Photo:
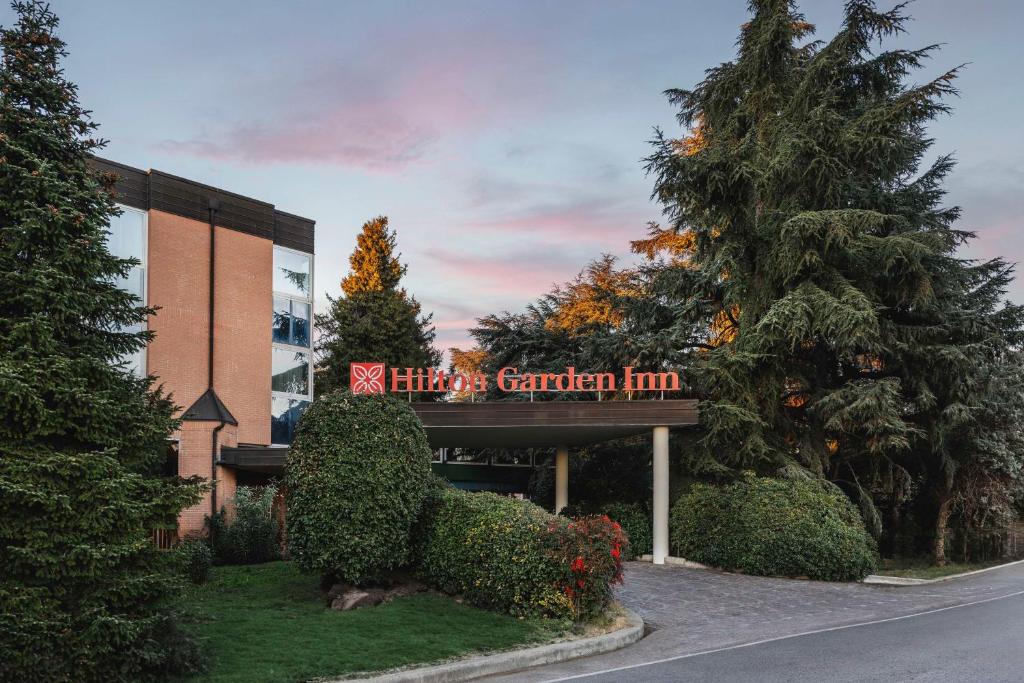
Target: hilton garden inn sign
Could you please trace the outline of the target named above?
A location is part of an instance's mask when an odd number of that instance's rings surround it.
[[[619,386],[615,373],[595,373],[577,372],[573,366],[560,373],[520,373],[516,367],[502,367],[492,378],[483,373],[452,373],[432,368],[392,368],[387,372],[384,363],[350,363],[350,389],[357,394],[408,393],[486,392],[492,381],[499,391],[508,393],[519,392],[553,392],[680,391],[680,380],[677,372],[639,372],[628,366],[623,368],[623,381]]]

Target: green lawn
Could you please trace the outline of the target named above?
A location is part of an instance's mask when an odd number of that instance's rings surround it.
[[[879,575],[908,578],[933,579],[976,570],[997,565],[1005,562],[1005,560],[998,560],[975,563],[949,563],[943,566],[932,566],[929,559],[915,558],[898,558],[896,559],[883,559],[882,564],[875,573]]]
[[[275,562],[262,565],[215,568],[209,583],[190,589],[186,602],[190,618],[185,627],[198,638],[211,658],[208,674],[185,680],[224,683],[292,683],[325,676],[337,676],[441,660],[470,653],[506,649],[552,639],[561,634],[563,625],[541,620],[521,620],[463,605],[434,593],[421,593],[376,607],[343,612],[326,609],[316,577],[301,574],[290,562]]]

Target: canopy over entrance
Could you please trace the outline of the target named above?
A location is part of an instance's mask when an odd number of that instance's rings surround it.
[[[698,420],[697,401],[693,400],[639,401],[576,401],[445,403],[413,403],[413,408],[422,421],[432,448],[517,448],[555,446],[581,446],[617,438],[644,433],[657,426],[678,427],[696,425]]]
[[[413,403],[412,407],[420,418],[432,448],[506,448],[555,447],[556,511],[568,505],[568,455],[570,446],[582,446],[622,437],[653,431],[654,498],[653,502],[654,562],[663,562],[668,550],[668,428],[698,425],[697,400],[639,400],[634,401],[584,401]],[[241,470],[276,475],[284,472],[287,448],[250,447],[222,448],[220,464]]]

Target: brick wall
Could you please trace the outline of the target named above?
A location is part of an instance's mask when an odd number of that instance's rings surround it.
[[[273,241],[224,228],[217,228],[214,386],[219,397],[239,422],[238,440],[245,443],[270,444],[271,337]],[[150,328],[157,334],[148,351],[148,370],[162,381],[180,408],[187,408],[206,390],[208,346],[209,226],[205,223],[154,210],[149,213],[149,304],[161,308],[150,320]]]
[[[218,439],[220,446],[235,446],[240,442],[265,445],[270,443],[272,282],[273,241],[229,229],[217,227],[214,381],[215,391],[239,423],[222,428]],[[208,358],[209,226],[205,223],[154,210],[149,215],[148,285],[149,304],[159,308],[148,324],[156,335],[147,352],[148,371],[159,379],[181,410],[189,407],[207,388]],[[185,422],[175,436],[179,439],[179,474],[211,478],[211,433],[217,422]],[[178,528],[181,535],[202,531],[205,516],[212,511],[209,492],[200,504],[183,512]],[[235,471],[218,466],[218,507],[235,494]]]

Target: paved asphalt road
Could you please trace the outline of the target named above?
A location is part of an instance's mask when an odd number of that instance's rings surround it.
[[[629,562],[625,585],[617,592],[621,602],[641,615],[653,631],[635,645],[615,652],[484,679],[497,683],[536,683],[571,680],[586,683],[632,681],[765,682],[934,681],[944,683],[986,681],[1024,682],[1024,563],[935,584],[901,587],[830,583],[744,576],[715,571]]]
[[[794,681],[835,682],[897,681],[902,682],[1019,682],[1024,680],[1024,598],[1024,594],[966,606],[946,608],[916,616],[781,639],[756,645],[744,646],[674,660],[572,679],[585,683],[688,681],[781,683]]]

